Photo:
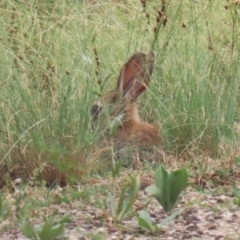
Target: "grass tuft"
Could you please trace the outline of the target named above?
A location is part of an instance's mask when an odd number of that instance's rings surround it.
[[[226,139],[232,141],[238,137],[232,130],[234,122],[239,121],[238,67],[240,50],[238,6],[234,4],[224,4],[211,1],[207,3],[194,2],[185,0],[179,1],[140,1],[126,2],[110,1],[107,4],[103,1],[16,1],[10,0],[0,3],[1,20],[0,33],[0,67],[0,156],[1,176],[0,185],[5,184],[9,179],[20,177],[27,179],[45,180],[48,186],[56,183],[65,186],[69,179],[74,182],[91,173],[102,169],[99,159],[101,152],[95,144],[97,134],[91,131],[89,110],[95,97],[114,86],[121,67],[129,56],[138,51],[147,51],[152,47],[157,53],[157,60],[148,93],[140,101],[142,119],[160,122],[164,141],[164,148],[176,155],[193,153],[199,155],[220,156],[219,147]]]

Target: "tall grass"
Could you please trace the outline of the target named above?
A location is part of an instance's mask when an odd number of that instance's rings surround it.
[[[223,5],[216,5],[212,2],[201,4],[186,2],[181,5],[175,20],[167,40],[168,44],[161,49],[165,59],[160,58],[159,69],[156,74],[156,79],[160,81],[157,88],[153,86],[154,104],[161,106],[158,111],[159,116],[162,120],[164,138],[168,146],[172,149],[177,149],[180,154],[191,147],[205,154],[217,155],[219,142],[226,137],[232,137],[232,127],[235,117],[237,108],[238,78],[239,50],[239,45],[236,40],[237,35],[239,39],[239,31],[236,27],[239,23],[239,19],[236,19],[236,10],[235,6],[230,6],[227,11]]]
[[[142,10],[141,0],[123,3],[118,1],[17,1],[10,0],[0,3],[1,22],[0,29],[0,47],[1,51],[0,62],[0,166],[11,176],[32,176],[34,170],[38,169],[40,178],[45,180],[50,184],[56,180],[64,185],[66,181],[66,173],[78,173],[78,177],[87,172],[86,164],[90,161],[95,135],[90,128],[89,109],[96,93],[115,87],[116,79],[122,65],[131,54],[141,50],[148,51],[153,40],[153,30],[156,25],[157,10],[161,8],[159,1],[147,1],[146,11],[150,16],[148,20]],[[140,101],[142,119],[160,121],[162,126],[165,147],[180,152],[191,148],[204,153],[217,155],[218,145],[223,138],[231,136],[231,130],[237,111],[239,51],[240,53],[238,8],[234,5],[210,1],[206,2],[178,1],[172,0],[167,2],[166,13],[167,23],[161,26],[154,47],[158,55],[149,91]]]

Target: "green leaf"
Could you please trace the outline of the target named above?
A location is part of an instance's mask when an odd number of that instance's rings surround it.
[[[158,187],[159,191],[159,193],[156,199],[157,199],[164,209],[166,211],[168,211],[169,195],[170,188],[169,183],[169,175],[166,170],[162,167],[161,167],[156,170],[156,186]]]
[[[233,187],[233,192],[236,198],[237,197],[240,201],[240,191],[234,184]]]
[[[19,226],[22,232],[26,237],[31,239],[34,240],[38,240],[37,234],[34,228],[24,220],[21,220],[21,224],[20,222]]]
[[[169,174],[167,172],[163,167],[159,167],[156,171],[156,177],[155,175],[156,184],[148,187],[147,186],[146,190],[149,194],[155,197],[158,202],[162,205],[163,209],[167,212],[171,212],[177,201],[182,191],[189,185],[188,180],[188,174],[185,168],[177,170],[176,170],[172,172]]]
[[[181,169],[170,173],[169,178],[169,201],[167,211],[171,211],[178,199],[180,194],[188,185],[188,175],[186,170],[185,169]]]
[[[115,178],[118,176],[122,166],[122,162],[120,158],[116,163],[115,160],[112,160],[112,177]],[[113,157],[114,159],[114,156]]]
[[[164,181],[165,183],[168,179],[168,174],[166,170],[162,167],[158,167],[160,168],[157,168],[156,173],[155,180],[156,178],[156,186],[160,189],[164,189],[164,184],[165,186]]]
[[[62,235],[64,226],[64,224],[59,224],[52,226],[51,222],[45,222],[45,223],[41,232],[38,234],[41,240],[52,240]]]
[[[0,217],[2,215],[3,209],[3,205],[2,194],[0,192]]]
[[[123,210],[124,201],[126,192],[126,186],[125,186],[123,187],[122,187],[120,195],[120,199],[119,200],[117,209],[116,214],[118,217]]]
[[[236,164],[238,164],[239,166],[240,162],[240,156],[236,156],[234,157]]]
[[[152,221],[150,216],[148,212],[144,211],[140,211],[139,214],[138,221],[138,225],[143,228],[151,232],[152,230]]]
[[[160,193],[160,189],[155,185],[151,185],[149,186],[144,190],[149,194],[154,196],[158,196]]]
[[[233,192],[236,197],[240,199],[240,191],[234,184],[233,188]]]
[[[139,191],[140,187],[140,177],[139,175],[133,180],[133,184],[130,190],[127,198],[123,206],[123,209],[120,215],[119,214],[119,219],[121,219],[131,210],[134,203],[136,199],[138,191]]]
[[[116,216],[116,208],[115,199],[113,195],[109,192],[108,193],[108,198],[109,202],[112,215],[115,219]]]
[[[139,226],[144,229],[150,232],[152,231],[151,225],[149,225],[149,224],[146,220],[146,219],[139,217],[138,220],[138,226]]]
[[[163,220],[161,221],[160,226],[163,226],[172,221],[181,214],[182,214],[183,210],[180,210],[176,212],[171,214],[171,215],[167,217]]]
[[[24,220],[20,220],[20,225],[19,223],[20,228],[25,236],[31,239],[36,240],[52,240],[62,235],[64,227],[64,224],[70,221],[70,217],[68,216],[66,216],[57,221],[47,220],[44,221],[44,225],[42,226],[37,224],[32,227],[31,225]]]
[[[61,219],[56,222],[54,222],[54,225],[59,224],[63,224],[70,223],[72,218],[70,217],[72,216],[67,216],[69,215],[62,217]]]
[[[150,196],[154,196],[157,200],[159,202],[161,202],[160,189],[155,185],[152,185],[148,186],[145,190]]]
[[[0,194],[0,218],[7,219],[5,218],[9,215],[10,211],[9,205],[5,202],[3,200],[1,193]]]
[[[36,223],[33,227],[33,229],[37,234],[37,235],[42,232],[43,227],[41,225],[37,224]]]

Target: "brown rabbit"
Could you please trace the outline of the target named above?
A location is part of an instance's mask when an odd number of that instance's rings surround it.
[[[127,149],[134,148],[134,153],[138,155],[133,157],[139,162],[139,149],[152,147],[160,144],[161,140],[158,127],[152,124],[142,121],[139,116],[137,105],[137,99],[146,89],[150,81],[150,76],[152,74],[155,56],[152,51],[147,54],[140,52],[136,53],[124,64],[117,81],[117,86],[115,90],[107,93],[99,101],[94,103],[91,110],[94,126],[98,123],[101,130],[104,130],[105,145],[113,147],[118,154],[125,152],[126,147]],[[114,130],[109,126],[114,126]]]

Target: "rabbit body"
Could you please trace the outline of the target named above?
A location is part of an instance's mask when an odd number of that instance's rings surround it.
[[[113,146],[116,151],[123,152],[125,148],[134,148],[136,149],[147,148],[151,146],[158,146],[161,142],[161,138],[159,133],[159,129],[156,125],[145,122],[140,119],[137,106],[137,98],[147,89],[153,69],[155,54],[151,51],[150,53],[146,54],[142,52],[135,53],[124,65],[121,71],[117,82],[117,86],[115,90],[107,93],[93,105],[91,110],[93,122],[94,125],[98,124],[99,128],[104,132],[105,145],[109,146]],[[110,126],[114,126],[111,130]]]

